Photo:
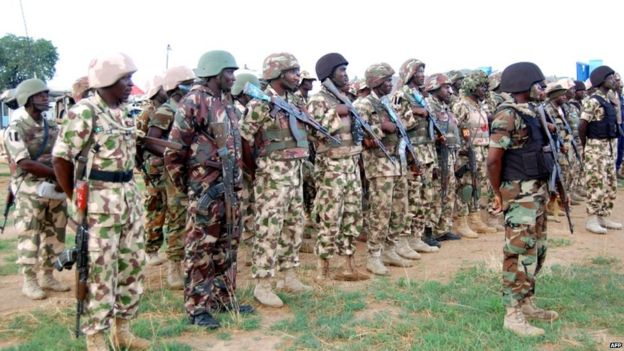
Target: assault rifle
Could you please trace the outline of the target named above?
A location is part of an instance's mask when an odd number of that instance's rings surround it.
[[[399,147],[402,147],[401,144],[405,144],[413,159],[416,166],[419,170],[420,173],[423,168],[421,163],[417,156],[417,155],[403,124],[394,111],[387,96],[381,97],[381,103],[384,107],[390,118],[397,128],[398,134],[401,140]]]
[[[0,234],[2,234],[6,225],[9,212],[11,207],[14,203],[15,201],[15,197],[12,191],[11,192],[11,188],[10,183],[7,189],[7,194],[6,198],[4,211],[3,214],[4,218],[2,226],[0,228]]]
[[[299,121],[313,128],[326,138],[339,145],[341,141],[330,134],[328,130],[310,117],[306,113],[289,103],[279,96],[276,95],[270,96],[265,93],[260,89],[252,84],[246,83],[243,90],[243,93],[255,99],[271,103],[273,106],[272,116],[275,116],[278,111],[282,111]],[[297,127],[292,125],[294,121],[291,120],[291,132],[295,131]],[[300,136],[296,135],[293,135],[294,139],[298,141]]]
[[[479,205],[479,199],[478,188],[479,184],[476,154],[472,143],[472,139],[470,134],[470,130],[466,129],[462,129],[462,135],[466,143],[466,149],[468,160],[467,168],[471,174],[471,182],[472,190],[471,194],[472,202],[472,209],[476,211]],[[461,179],[461,176],[457,177]]]
[[[360,116],[351,102],[348,98],[341,93],[339,91],[336,87],[331,79],[327,78],[321,83],[325,87],[345,105],[346,105],[350,112],[355,122],[361,126],[368,136],[372,139],[375,144],[385,155],[388,159],[392,161],[392,157],[379,138],[374,132],[371,127],[369,123]]]
[[[574,227],[571,219],[569,201],[562,178],[562,174],[560,166],[558,162],[558,153],[559,151],[555,142],[552,137],[547,125],[546,116],[542,105],[538,105],[537,108],[539,119],[545,134],[548,140],[549,146],[551,150],[553,159],[553,169],[548,180],[548,189],[551,195],[559,195],[566,215],[571,235],[574,233]]]

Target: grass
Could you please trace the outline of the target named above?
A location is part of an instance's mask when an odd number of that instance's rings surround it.
[[[565,238],[549,238],[547,241],[548,248],[554,248],[571,246],[573,242],[572,240]]]
[[[621,261],[618,258],[609,256],[605,257],[603,256],[599,256],[594,258],[593,259],[592,257],[591,262],[596,265],[611,265],[619,263]]]

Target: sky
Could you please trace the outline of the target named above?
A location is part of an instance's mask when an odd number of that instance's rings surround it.
[[[86,74],[90,59],[105,53],[124,52],[133,58],[138,69],[132,80],[142,89],[155,74],[162,74],[166,66],[168,44],[172,49],[168,54],[169,67],[183,65],[194,68],[203,52],[217,49],[231,51],[240,66],[261,72],[263,59],[271,53],[287,51],[296,56],[302,68],[315,75],[314,66],[319,57],[330,52],[339,52],[349,61],[348,72],[351,78],[364,76],[365,69],[373,63],[388,62],[396,71],[407,58],[417,58],[426,63],[426,74],[491,66],[496,72],[517,61],[530,61],[539,65],[545,75],[576,77],[576,61],[587,62],[591,59],[600,59],[617,71],[624,68],[622,41],[621,12],[615,8],[617,2],[602,0],[581,1],[543,0],[497,1],[475,0],[470,1],[448,0],[444,1],[388,0],[377,1],[301,0],[156,1],[128,0],[21,0],[29,37],[49,39],[57,48],[59,55],[54,78],[47,84],[54,89],[69,89],[76,79]],[[26,34],[19,0],[1,0],[0,5],[0,36],[11,33],[22,37]]]

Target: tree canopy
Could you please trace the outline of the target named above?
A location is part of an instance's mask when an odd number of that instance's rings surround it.
[[[13,88],[24,80],[31,78],[36,77],[45,81],[49,80],[55,75],[55,66],[58,59],[58,55],[57,48],[53,45],[51,41],[44,39],[33,40],[32,38],[20,37],[9,33],[0,39],[0,92],[9,88]]]

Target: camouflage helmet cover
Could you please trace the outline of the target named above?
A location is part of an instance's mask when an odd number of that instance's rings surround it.
[[[167,92],[176,88],[182,82],[190,80],[195,79],[195,75],[191,69],[185,66],[176,66],[170,68],[166,71],[162,85],[163,89]]]
[[[365,73],[365,77],[366,83],[369,88],[373,89],[377,87],[383,83],[387,79],[392,77],[395,72],[389,64],[385,63],[378,63],[370,66],[366,69]]]
[[[235,96],[239,95],[243,90],[246,83],[249,83],[259,88],[260,88],[260,82],[258,78],[255,74],[249,73],[241,73],[236,75],[236,79],[231,89],[231,95]]]
[[[163,82],[164,80],[162,76],[160,75],[156,75],[148,82],[146,91],[145,98],[150,99],[152,99],[158,92],[163,86]]]
[[[430,92],[430,91],[434,91],[441,88],[444,84],[449,85],[451,84],[451,82],[447,75],[442,73],[435,73],[437,74],[433,74],[426,78],[425,83],[425,91]]]
[[[49,90],[45,82],[39,79],[34,78],[23,81],[17,86],[15,94],[19,106],[25,106],[25,105],[30,97],[39,93],[49,91]]]
[[[238,66],[234,57],[231,53],[221,50],[213,50],[205,53],[201,56],[198,62],[197,68],[194,69],[194,72],[197,77],[211,77],[219,75],[226,68],[238,69]]]
[[[291,69],[300,68],[300,66],[297,60],[294,55],[284,52],[272,54],[266,57],[263,63],[263,79],[268,81],[276,79],[280,77],[283,72]]]
[[[465,95],[473,95],[477,91],[478,87],[485,85],[487,88],[488,82],[488,78],[486,74],[480,70],[472,72],[465,77],[462,81],[461,86],[461,92]]]
[[[488,78],[488,87],[490,91],[493,91],[497,89],[500,85],[502,73],[501,71],[490,74]]]
[[[457,83],[460,80],[465,78],[466,76],[460,71],[456,70],[452,70],[447,73],[448,80],[449,79],[452,85],[453,84]]]
[[[304,70],[302,70],[300,74],[300,82],[302,82],[305,80],[314,80],[312,81],[318,80],[312,76],[311,75],[308,71]]]
[[[89,84],[87,75],[79,78],[73,83],[72,88],[72,95],[73,99],[77,102],[81,100],[84,93],[89,89]]]
[[[419,67],[425,67],[425,63],[417,59],[411,58],[404,62],[401,66],[399,70],[399,77],[401,81],[401,85],[405,85],[410,81],[417,71]]]
[[[116,83],[121,78],[128,74],[134,73],[138,70],[130,57],[123,53],[113,53],[115,54],[103,55],[93,59],[89,65],[88,74],[89,88],[103,88],[108,87]]]

